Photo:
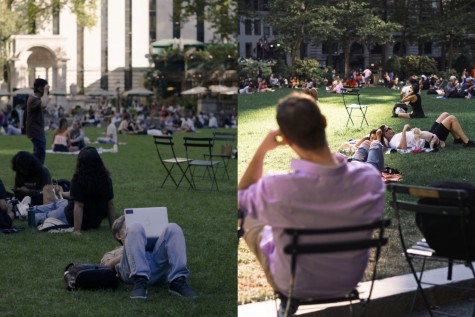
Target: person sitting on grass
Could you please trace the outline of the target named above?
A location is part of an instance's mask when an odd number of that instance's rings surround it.
[[[19,128],[14,127],[14,126],[6,121],[5,121],[3,125],[3,127],[5,135],[21,135],[21,129]]]
[[[439,140],[445,143],[450,132],[454,139],[453,144],[463,144],[463,147],[475,147],[475,142],[468,138],[468,137],[464,132],[458,120],[454,115],[444,112],[437,119],[433,124],[429,131],[437,136]],[[401,133],[396,133],[392,128],[385,125],[380,127],[383,132],[383,142],[386,147],[398,149],[406,149],[415,145],[413,135],[409,130],[411,125],[405,125]]]
[[[99,137],[97,138],[97,142],[104,144],[117,144],[117,130],[115,125],[112,121],[110,116],[105,116],[103,119],[105,124],[107,125],[107,131],[102,133],[106,135],[103,137]]]
[[[75,150],[80,150],[86,146],[85,141],[85,135],[81,125],[79,121],[73,120],[72,125],[70,129],[70,143],[71,147]]]
[[[290,257],[284,254],[283,249],[289,240],[284,233],[285,228],[310,228],[317,229],[350,226],[372,223],[380,218],[384,210],[384,193],[385,189],[380,172],[371,165],[356,161],[348,162],[346,157],[337,153],[331,153],[325,136],[326,120],[313,99],[305,94],[292,93],[277,104],[277,122],[280,130],[271,131],[264,139],[256,151],[238,184],[238,207],[246,216],[243,227],[245,232],[243,238],[260,263],[264,270],[267,280],[274,290],[283,294],[288,294],[290,275]],[[343,254],[320,255],[312,257],[302,257],[298,262],[294,293],[294,298],[325,298],[347,294],[363,279],[368,257],[367,249]],[[301,158],[291,160],[293,173],[263,176],[264,161],[266,154],[280,146],[288,146]],[[297,310],[298,301],[291,303],[290,316]],[[287,304],[284,299],[281,303],[279,314],[283,312]],[[336,266],[329,263],[339,263]]]
[[[187,261],[186,256],[186,247],[185,240],[182,229],[175,223],[168,224],[162,234],[154,243],[153,248],[147,249],[147,240],[144,227],[140,224],[136,223],[126,226],[125,219],[123,215],[114,221],[112,228],[112,232],[113,236],[122,246],[106,253],[101,260],[101,264],[109,266],[115,270],[124,282],[134,284],[133,288],[130,294],[130,299],[147,299],[147,286],[164,283],[169,283],[169,292],[179,296],[191,298],[197,297],[195,291],[188,286],[187,279],[189,272],[186,265]]]
[[[72,147],[70,141],[70,132],[68,129],[68,124],[66,119],[62,118],[59,123],[59,127],[54,131],[53,137],[52,148],[54,152],[73,152],[78,150],[78,148],[76,147]]]
[[[81,230],[94,229],[99,227],[103,219],[107,217],[109,221],[109,225],[111,228],[115,218],[115,211],[112,181],[108,172],[100,156],[94,147],[87,146],[80,151],[77,159],[75,172],[71,181],[70,192],[63,192],[61,186],[56,186],[55,189],[58,195],[64,198],[49,204],[32,207],[35,213],[36,226],[42,224],[46,218],[55,218],[74,227],[73,234],[80,234]]]
[[[40,205],[43,203],[43,188],[44,186],[52,183],[50,172],[33,154],[25,151],[20,151],[13,156],[11,161],[12,169],[15,173],[15,180],[13,190],[14,195],[19,201],[23,201],[25,204]]]
[[[419,84],[417,83],[412,84],[408,94],[404,97],[402,97],[401,102],[406,103],[412,107],[412,111],[410,113],[396,112],[397,117],[404,118],[426,118],[422,106],[422,101],[421,97],[419,93]]]

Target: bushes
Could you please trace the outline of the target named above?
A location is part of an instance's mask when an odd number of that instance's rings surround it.
[[[259,73],[264,78],[268,78],[272,73],[272,67],[274,63],[269,63],[264,61],[249,59],[244,59],[238,62],[238,72],[239,78],[250,78],[254,79],[258,77]]]
[[[407,56],[401,59],[401,69],[403,78],[407,78],[414,74],[418,75],[425,74],[436,74],[438,73],[436,61],[432,58],[425,56]]]
[[[322,81],[325,76],[325,70],[320,68],[319,67],[319,62],[315,59],[306,59],[304,60],[298,59],[294,63],[293,68],[294,74],[301,78],[306,78],[304,79],[312,78],[316,78],[317,82]]]

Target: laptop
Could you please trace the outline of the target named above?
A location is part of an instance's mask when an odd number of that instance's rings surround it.
[[[126,227],[134,223],[139,223],[143,225],[147,239],[147,250],[151,249],[157,240],[163,232],[165,228],[168,224],[168,220],[167,207],[150,207],[146,208],[125,208],[124,211]]]

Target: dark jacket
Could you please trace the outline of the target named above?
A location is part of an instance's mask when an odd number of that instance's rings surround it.
[[[27,137],[31,138],[43,135],[45,134],[44,128],[45,126],[44,120],[42,103],[41,98],[33,95],[30,95],[27,101],[27,107],[26,126],[25,124]]]

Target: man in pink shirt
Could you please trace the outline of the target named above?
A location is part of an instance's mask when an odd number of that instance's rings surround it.
[[[277,107],[277,121],[280,129],[270,132],[261,143],[238,184],[238,207],[247,215],[244,225],[244,238],[250,249],[256,256],[263,268],[269,283],[275,290],[285,295],[288,291],[290,275],[290,257],[284,254],[283,248],[291,240],[283,232],[285,228],[323,228],[347,226],[370,223],[380,218],[384,210],[384,184],[381,179],[380,172],[371,164],[354,161],[349,163],[343,155],[331,153],[325,135],[326,120],[313,100],[308,95],[294,93],[281,100]],[[326,254],[299,258],[294,293],[294,298],[325,298],[343,295],[351,291],[362,278],[368,259],[368,252],[364,250],[354,252]],[[293,172],[288,174],[263,176],[263,165],[266,154],[279,146],[289,146],[300,158],[292,160],[291,165]],[[370,232],[353,236],[356,238],[369,237]]]

